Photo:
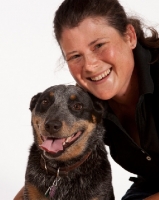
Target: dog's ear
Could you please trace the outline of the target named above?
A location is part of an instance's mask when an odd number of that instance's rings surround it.
[[[89,95],[91,98],[93,105],[93,109],[94,107],[93,112],[93,113],[96,118],[97,123],[99,123],[102,119],[103,115],[104,117],[104,111],[105,113],[104,108],[104,101],[100,99],[99,99],[93,95],[89,93]]]
[[[35,95],[31,98],[29,110],[30,108],[31,112],[34,108],[38,100],[42,93],[39,93]]]

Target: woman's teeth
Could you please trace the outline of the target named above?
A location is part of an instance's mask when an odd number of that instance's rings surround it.
[[[108,69],[108,70],[98,76],[91,78],[92,81],[98,81],[109,75],[111,71],[111,69]]]

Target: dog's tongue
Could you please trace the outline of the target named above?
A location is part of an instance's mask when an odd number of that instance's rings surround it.
[[[63,138],[59,139],[47,139],[39,146],[44,150],[48,152],[55,153],[56,153],[62,150],[63,150],[63,142],[66,140]]]

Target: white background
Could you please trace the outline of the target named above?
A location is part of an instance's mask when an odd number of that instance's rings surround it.
[[[68,71],[66,66],[62,69],[60,69],[62,62],[60,50],[53,36],[52,22],[55,10],[62,1],[60,0],[6,0],[4,1],[0,0],[0,149],[0,199],[5,200],[12,200],[14,196],[24,184],[24,178],[29,148],[33,140],[30,122],[30,118],[29,103],[32,96],[38,92],[40,92],[52,85],[64,83],[70,83],[74,84],[74,82]],[[122,4],[129,13],[133,14],[135,13],[144,18],[146,23],[153,25],[156,25],[159,21],[159,16],[158,11],[159,5],[158,0],[121,0]],[[111,160],[113,175],[113,181],[116,199],[119,200],[131,184],[128,180],[130,174],[125,171]]]

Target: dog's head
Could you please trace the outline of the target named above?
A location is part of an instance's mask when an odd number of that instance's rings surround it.
[[[82,154],[87,149],[89,145],[89,141],[93,134],[97,138],[97,134],[95,133],[97,126],[101,121],[103,112],[103,108],[99,100],[93,97],[79,87],[71,85],[67,86],[63,85],[58,85],[49,88],[42,93],[39,93],[32,98],[30,105],[30,109],[32,112],[32,124],[34,132],[35,142],[39,148],[43,151],[44,155],[48,158],[53,159],[64,161],[74,158]]]

